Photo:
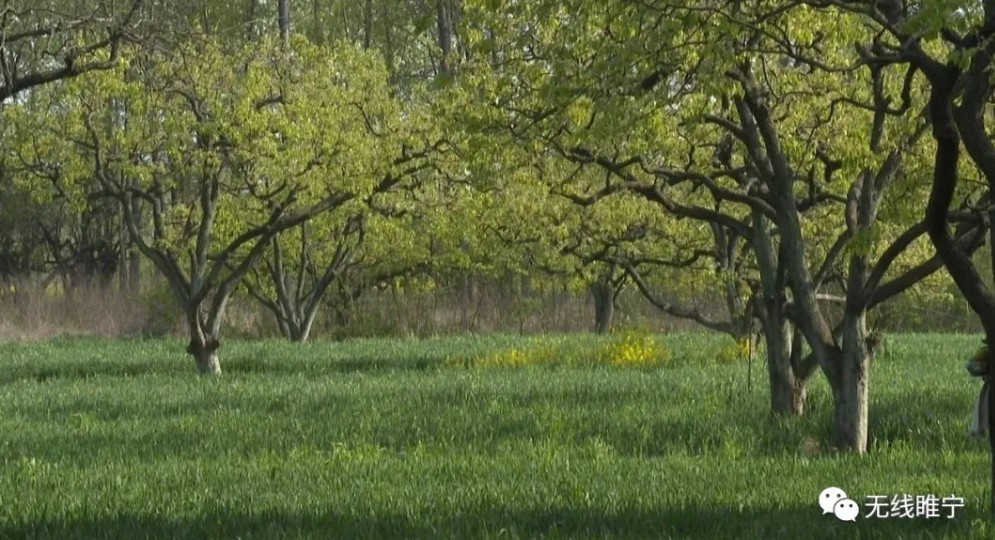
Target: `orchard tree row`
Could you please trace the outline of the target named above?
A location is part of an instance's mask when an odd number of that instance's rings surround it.
[[[821,371],[833,388],[836,446],[858,452],[867,450],[869,371],[880,337],[867,324],[868,314],[891,298],[953,278],[991,337],[995,337],[995,297],[972,256],[990,236],[995,150],[989,135],[995,1],[854,1],[312,0],[44,1],[6,0],[0,4],[0,222],[0,272],[7,276],[46,270],[71,290],[76,279],[111,279],[122,249],[131,254],[122,284],[134,288],[144,263],[164,278],[187,323],[190,353],[201,373],[220,374],[221,324],[233,295],[244,295],[268,309],[286,338],[305,342],[322,304],[344,305],[369,288],[403,277],[428,282],[461,270],[508,272],[587,284],[596,299],[599,329],[606,332],[619,289],[628,284],[660,311],[739,338],[761,334],[765,343],[773,415],[802,415],[808,380]],[[727,307],[718,318],[660,292],[683,284],[718,291]],[[126,245],[114,245],[116,224],[124,226]]]

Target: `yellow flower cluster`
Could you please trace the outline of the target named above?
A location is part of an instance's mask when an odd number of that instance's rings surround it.
[[[536,363],[525,350],[513,347],[506,350],[493,351],[489,353],[475,357],[473,364],[478,367],[522,367]]]
[[[749,358],[750,350],[750,341],[746,338],[742,338],[734,341],[719,352],[716,357],[716,362],[723,364],[729,364],[738,362]]]
[[[565,341],[545,337],[530,339],[523,344],[494,350],[474,355],[450,355],[445,362],[446,367],[459,368],[469,368],[522,367],[544,365],[557,365],[596,364],[624,367],[653,367],[670,365],[673,359],[670,350],[664,345],[656,341],[650,333],[646,332],[627,331],[610,337],[595,348],[586,350],[567,347]]]
[[[560,358],[558,347],[539,339],[533,339],[526,342],[524,346],[516,346],[494,350],[468,357],[461,355],[449,355],[444,364],[449,367],[479,367],[483,368],[500,367],[523,367],[557,362]]]
[[[672,364],[673,359],[671,353],[665,346],[657,343],[653,336],[647,333],[632,331],[628,331],[615,336],[604,345],[600,358],[603,362],[614,366],[627,367],[654,367]]]

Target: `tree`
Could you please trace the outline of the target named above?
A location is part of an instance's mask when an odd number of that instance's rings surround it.
[[[594,333],[604,335],[611,331],[618,299],[627,281],[627,273],[621,265],[609,259],[627,243],[641,238],[629,238],[628,231],[605,230],[596,226],[602,222],[583,212],[571,211],[565,201],[553,199],[547,191],[523,184],[520,179],[503,185],[499,191],[500,197],[495,209],[476,221],[494,237],[485,241],[486,245],[497,246],[505,253],[501,266],[509,273],[534,275],[537,271],[548,277],[583,285],[590,292],[594,305]],[[637,236],[645,236],[636,225],[633,229]],[[497,258],[492,255],[488,258],[494,263]]]
[[[880,71],[903,70],[919,80],[924,80],[928,88],[928,110],[934,147],[931,189],[925,213],[925,226],[940,259],[982,324],[989,341],[995,336],[995,297],[970,259],[968,250],[961,246],[949,228],[949,218],[963,178],[961,152],[963,146],[972,165],[978,169],[989,190],[995,187],[995,148],[986,130],[986,117],[993,86],[988,72],[991,68],[994,49],[991,38],[995,32],[995,2],[951,1],[928,5],[918,2],[880,4],[868,1],[839,2],[822,0],[807,3],[868,25],[876,33],[862,41],[867,60]],[[992,509],[995,513],[995,418],[990,428]],[[885,103],[877,109],[883,113],[888,107]],[[991,396],[990,408],[995,406],[995,396]]]
[[[631,5],[597,6],[554,1],[514,5],[498,15],[486,5],[474,3],[471,10],[476,26],[468,32],[480,52],[471,68],[481,77],[467,84],[481,91],[478,102],[497,104],[481,114],[483,122],[509,134],[517,144],[583,169],[598,169],[601,174],[576,175],[564,166],[555,168],[566,172],[548,182],[582,208],[594,205],[626,191],[674,219],[656,220],[677,228],[668,236],[679,237],[689,228],[701,232],[689,259],[686,253],[664,256],[648,251],[629,255],[641,264],[661,263],[656,266],[687,266],[715,256],[729,286],[730,314],[728,321],[711,321],[696,309],[664,301],[651,291],[635,264],[625,265],[646,297],[669,314],[694,319],[712,328],[745,334],[741,320],[746,304],[735,273],[741,259],[734,255],[742,242],[751,242],[756,233],[770,240],[771,228],[759,226],[754,231],[750,210],[732,206],[744,198],[723,201],[731,191],[717,188],[707,173],[670,167],[669,160],[706,163],[732,142],[701,140],[704,122],[686,122],[708,101],[709,84],[697,92],[701,60],[710,55],[683,42],[704,43],[690,31],[702,25],[695,14],[665,12],[648,19],[643,7]],[[777,412],[801,412],[804,382],[817,366],[813,360],[792,367],[792,333],[783,312],[770,313],[784,323],[764,325],[784,334],[768,345],[769,365],[788,375],[772,379],[772,409]],[[617,227],[625,214],[604,213]],[[639,179],[642,174],[660,179],[659,185]],[[773,219],[774,213],[766,204],[763,219]],[[680,223],[697,222],[698,226],[679,228]],[[732,176],[717,170],[716,179]],[[702,147],[713,152],[703,156]]]
[[[806,233],[798,218],[797,184],[804,180],[786,147],[784,130],[775,119],[773,96],[789,90],[767,87],[764,92],[745,64],[734,74],[742,91],[743,143],[749,153],[762,158],[755,163],[771,193],[770,204],[775,209],[784,274],[794,299],[784,307],[801,330],[833,387],[835,415],[834,444],[840,448],[862,452],[867,448],[869,369],[877,341],[866,329],[866,312],[885,299],[900,293],[941,267],[937,258],[928,259],[887,281],[883,281],[893,263],[924,231],[922,224],[915,224],[899,234],[881,234],[886,230],[879,213],[885,191],[903,175],[914,174],[902,167],[908,153],[913,153],[926,126],[921,120],[904,130],[899,126],[892,126],[895,132],[888,142],[879,142],[873,132],[855,136],[853,130],[838,141],[822,140],[828,148],[841,153],[840,172],[852,175],[843,209],[845,228],[836,245],[845,244],[845,251],[835,250],[840,255],[847,255],[847,268],[841,273],[844,295],[842,317],[833,325],[818,300],[819,280],[826,272],[812,272],[806,253]],[[985,229],[984,221],[965,216],[971,224],[959,229],[958,242],[965,251],[972,252],[980,246]],[[857,145],[864,141],[870,141],[867,151],[883,154],[883,159],[869,159]],[[857,124],[871,131],[876,125],[865,119]],[[847,125],[854,125],[849,116],[842,117]]]
[[[121,7],[103,2],[87,5],[66,6],[61,2],[36,1],[29,6],[12,5],[9,0],[0,4],[0,33],[3,37],[0,47],[0,109],[31,90],[96,71],[112,69],[120,62],[123,43],[138,38],[138,28],[143,21],[141,9],[145,0],[132,0]],[[29,262],[36,247],[43,239],[47,242],[58,267],[63,270],[67,264],[61,261],[62,240],[49,229],[43,238],[30,239],[33,234],[21,237],[22,242],[10,236],[6,238],[1,272],[8,276],[13,272],[22,273],[41,268],[36,262]],[[21,196],[8,184],[14,175],[4,171],[7,155],[0,155],[0,185],[4,189],[3,197],[9,200]],[[81,252],[94,247],[88,243],[71,256],[70,265],[80,262]]]
[[[265,258],[262,271],[257,267],[246,277],[244,285],[247,292],[275,316],[280,331],[286,339],[297,342],[307,341],[323,298],[329,287],[349,269],[355,251],[362,242],[365,234],[362,214],[355,214],[348,217],[342,226],[326,231],[316,239],[309,233],[312,228],[308,222],[272,237],[269,257]],[[318,266],[316,251],[327,251],[330,247],[332,251],[323,266]],[[294,255],[292,259],[286,252],[285,242],[290,242]]]
[[[883,115],[873,104],[890,102],[884,95],[890,90],[872,65],[868,70],[873,90],[870,96],[848,91],[863,64],[801,74],[808,63],[820,61],[827,65],[848,45],[824,34],[815,45],[805,45],[805,36],[791,37],[792,45],[782,50],[777,36],[792,36],[790,28],[812,29],[819,21],[804,11],[780,12],[760,7],[755,11],[733,6],[727,11],[716,8],[708,11],[732,24],[713,37],[736,54],[715,72],[699,72],[695,75],[721,76],[735,83],[719,96],[730,96],[735,106],[732,118],[722,116],[722,110],[706,110],[705,119],[718,125],[736,142],[733,154],[743,161],[728,160],[713,179],[686,168],[654,175],[672,181],[684,174],[727,201],[748,206],[755,218],[768,219],[777,227],[777,260],[770,257],[769,241],[753,241],[768,306],[780,310],[800,329],[834,390],[834,445],[862,453],[867,445],[869,367],[877,340],[866,328],[866,312],[888,298],[897,295],[940,268],[940,259],[921,252],[914,255],[920,259],[902,272],[891,272],[893,263],[926,231],[923,224],[886,223],[879,212],[885,190],[894,183],[915,183],[914,168],[904,168],[904,161],[914,159],[926,124],[919,116],[905,117],[918,96],[908,76],[901,78],[901,105]],[[987,194],[980,199],[964,201],[972,212],[965,216],[952,216],[956,222],[966,221],[956,234],[956,246],[968,253],[980,247],[986,225],[976,213],[984,212],[991,199]],[[804,225],[806,213],[821,225],[843,217],[843,227],[819,264],[812,265],[811,246],[821,244]],[[848,265],[838,273],[843,296],[842,314],[834,324],[819,297],[820,290],[837,271],[833,268],[844,255]],[[848,175],[845,192],[833,190],[833,176]],[[732,186],[719,183],[723,176],[736,180]],[[896,117],[886,132],[884,116]],[[609,169],[626,169],[603,158]],[[790,300],[783,297],[782,286],[791,292]],[[807,195],[799,197],[799,187],[806,187]],[[814,112],[814,118],[796,111]]]
[[[187,350],[202,374],[220,373],[218,355],[222,320],[229,298],[278,233],[373,192],[390,188],[398,181],[380,152],[401,144],[389,130],[398,119],[398,105],[388,97],[385,74],[376,59],[352,47],[318,48],[300,42],[291,54],[272,42],[231,49],[208,39],[164,54],[149,51],[124,68],[50,95],[56,106],[46,117],[19,116],[11,109],[9,120],[21,126],[19,153],[25,161],[58,168],[76,182],[92,181],[128,210],[138,203],[152,221],[151,237],[143,233],[131,212],[123,212],[131,239],[166,279],[186,318],[190,340]],[[65,138],[47,136],[41,141],[37,133],[65,133]]]
[[[431,266],[433,257],[423,240],[427,233],[421,223],[428,212],[411,198],[419,183],[414,177],[426,169],[429,157],[438,147],[426,151],[400,156],[394,160],[398,178],[406,179],[404,183],[395,182],[393,188],[377,191],[364,200],[355,199],[335,213],[326,213],[274,236],[261,268],[255,268],[248,274],[244,283],[247,293],[275,316],[281,332],[287,339],[297,342],[307,341],[320,308],[332,289],[339,293],[330,301],[340,324],[346,324],[351,305],[366,290],[378,284],[427,272]]]
[[[496,95],[482,98],[495,105],[497,119],[520,144],[552,152],[576,166],[599,168],[606,177],[603,187],[575,181],[571,198],[587,206],[620,192],[636,193],[671,216],[722,225],[749,239],[759,279],[754,282],[754,307],[766,333],[773,410],[800,411],[806,378],[820,365],[833,387],[836,414],[834,442],[840,447],[860,452],[866,449],[867,373],[875,339],[866,330],[866,311],[940,269],[939,259],[917,250],[918,260],[898,272],[891,266],[925,230],[923,224],[883,226],[878,212],[885,187],[897,181],[913,185],[916,177],[901,164],[918,150],[923,120],[908,114],[916,97],[906,78],[899,78],[903,106],[874,114],[886,87],[871,68],[874,92],[850,94],[845,90],[860,81],[862,65],[812,71],[809,65],[828,66],[850,49],[849,39],[870,35],[859,25],[819,28],[820,21],[807,12],[767,6],[656,3],[583,8],[552,1],[516,6],[497,17],[487,17],[487,6],[476,9],[484,27],[505,27],[510,44],[499,52],[499,63],[516,65],[515,73],[494,69],[494,62],[477,64],[484,76],[472,84]],[[820,290],[835,283],[845,293],[842,319],[831,324]],[[955,216],[975,223],[959,230],[956,243],[968,252],[978,247],[983,226],[969,216]],[[814,351],[806,360],[793,353],[794,324]],[[883,117],[895,117],[893,133],[882,139]],[[847,135],[854,118],[865,131]],[[489,48],[495,45],[478,30],[479,43]],[[849,263],[843,272],[836,271],[843,256]],[[850,182],[832,181],[844,175]]]
[[[31,7],[12,7],[10,0],[6,0],[0,9],[0,34],[4,35],[0,49],[0,104],[29,89],[62,80],[73,78],[89,72],[112,69],[120,62],[122,44],[130,38],[141,21],[140,13],[144,0],[133,0],[126,3],[124,11],[106,2],[98,2],[90,6],[75,4],[68,8],[63,2],[42,1],[32,2]]]

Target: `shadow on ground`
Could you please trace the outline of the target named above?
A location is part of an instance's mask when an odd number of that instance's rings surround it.
[[[15,366],[0,373],[0,385],[31,381],[41,384],[56,382],[83,380],[101,377],[180,376],[193,378],[197,375],[191,358],[179,352],[176,357],[94,363],[32,366]],[[313,362],[304,364],[291,361],[281,362],[274,360],[261,361],[253,356],[240,355],[221,358],[224,374],[231,376],[250,375],[300,375],[319,376],[325,374],[370,373],[388,373],[400,371],[422,371],[439,368],[443,363],[442,359],[419,358],[387,360],[358,355],[347,359],[333,359],[316,366]]]
[[[350,539],[545,538],[715,539],[719,538],[812,540],[853,538],[962,539],[983,538],[984,526],[967,514],[956,519],[859,519],[856,523],[841,522],[828,515],[823,516],[813,507],[755,511],[726,508],[712,509],[661,509],[657,511],[623,510],[609,513],[599,509],[500,510],[489,509],[449,516],[413,516],[396,514],[373,517],[355,517],[330,509],[299,513],[270,510],[250,515],[222,510],[186,519],[124,513],[112,518],[39,521],[0,528],[0,538],[21,539],[188,539],[219,539],[346,538]]]

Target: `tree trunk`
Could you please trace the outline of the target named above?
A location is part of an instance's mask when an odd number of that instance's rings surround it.
[[[783,286],[777,278],[779,265],[775,254],[770,221],[759,212],[753,211],[753,248],[760,271],[762,291],[753,304],[758,311],[764,333],[768,358],[768,371],[771,400],[771,412],[773,416],[803,414],[806,396],[805,387],[811,373],[805,373],[796,377],[794,347],[800,347],[802,343],[795,343],[793,329],[782,307]]]
[[[453,34],[451,13],[447,4],[447,0],[437,0],[437,13],[438,39],[441,52],[441,59],[439,65],[439,73],[448,73],[450,70],[450,59],[452,51],[452,40]]]
[[[220,347],[220,341],[216,338],[206,338],[195,336],[191,340],[187,348],[187,352],[194,357],[198,373],[205,376],[216,376],[221,374],[221,367],[217,351]]]
[[[959,157],[961,138],[954,121],[952,104],[958,82],[962,79],[960,71],[951,66],[930,74],[931,92],[929,106],[933,137],[936,143],[931,191],[926,210],[926,219],[930,238],[945,267],[971,307],[979,318],[989,341],[995,340],[995,298],[965,253],[959,249],[948,231],[947,219],[958,181]],[[973,59],[960,109],[961,127],[968,135],[974,136],[979,132],[984,133],[984,112],[990,93],[989,69],[991,65],[991,55],[982,47],[975,53],[982,56]],[[966,140],[966,145],[975,163],[983,170],[990,187],[995,186],[995,175],[991,173],[989,152],[970,152],[971,148],[980,141]],[[989,440],[991,456],[990,511],[995,514],[995,430],[989,429]],[[985,27],[995,22],[995,13],[985,7]],[[995,392],[990,392],[990,403],[995,403]],[[995,239],[995,228],[990,233]],[[990,424],[995,425],[990,417]]]
[[[128,264],[128,255],[131,244],[127,229],[126,219],[122,214],[119,221],[118,242],[119,247],[118,252],[118,270],[117,274],[118,280],[118,290],[124,296],[129,290],[130,277],[129,274],[130,268]],[[122,211],[127,211],[127,209],[122,209]]]
[[[873,353],[867,343],[866,316],[863,312],[859,314],[847,314],[844,319],[843,338],[843,353],[840,359],[839,380],[833,389],[835,414],[834,431],[834,446],[839,449],[860,453],[867,452],[868,432],[868,410],[869,366]]]
[[[293,336],[290,325],[284,316],[279,312],[275,313],[279,330],[281,334],[285,339],[293,341]]]
[[[129,250],[128,271],[127,271],[129,280],[128,289],[131,294],[136,295],[141,292],[141,261],[142,257],[140,252],[133,244],[129,237],[127,237],[127,243],[121,245],[127,245]],[[132,201],[131,210],[134,220],[140,232],[142,229],[142,208],[139,201],[136,199]]]
[[[208,12],[208,8],[207,3],[203,3],[201,11],[201,25],[203,33],[207,35],[212,35],[212,29],[210,17]]]
[[[311,327],[311,323],[306,323],[295,328],[291,336],[290,340],[295,343],[306,343],[309,337]]]
[[[340,285],[341,288],[337,292],[337,301],[332,303],[332,306],[335,323],[338,327],[343,328],[353,323],[356,307],[356,303],[360,297],[361,288],[354,291],[349,291],[345,289],[345,285]]]
[[[769,309],[764,318],[764,333],[767,351],[767,359],[771,405],[771,415],[776,416],[802,415],[804,411],[807,378],[796,376],[792,362],[793,354],[793,331],[786,317],[777,311]]]
[[[295,343],[306,343],[309,337],[310,328],[306,327],[298,330],[298,332],[292,337],[291,341]]]
[[[316,44],[321,45],[324,43],[324,34],[320,15],[321,13],[320,4],[320,0],[313,0],[312,7],[312,39]]]
[[[205,376],[213,376],[222,374],[217,352],[221,345],[217,330],[211,331],[218,319],[206,318],[202,316],[201,307],[197,305],[187,305],[184,309],[187,321],[190,340],[186,349],[187,353],[193,356],[198,373]]]
[[[459,295],[462,297],[461,314],[464,333],[473,331],[475,312],[474,305],[475,307],[477,296],[477,290],[475,277],[468,271],[464,271],[462,278],[462,288]],[[395,289],[391,288],[392,292]]]
[[[195,357],[198,372],[202,375],[215,376],[221,374],[221,368],[217,352],[216,350],[209,352],[205,351]]]
[[[247,37],[249,41],[254,41],[259,37],[257,17],[257,11],[259,0],[249,0],[246,12],[247,23],[246,27]]]
[[[334,309],[334,313],[335,321],[336,325],[340,327],[344,327],[351,323],[351,317],[348,308],[344,308],[337,305]]]
[[[365,0],[364,10],[363,39],[363,46],[364,50],[369,50],[372,44],[373,22],[373,0]]]
[[[605,335],[611,332],[614,314],[614,292],[610,283],[607,281],[596,281],[590,284],[590,290],[594,299],[595,315],[595,332],[600,335]]]
[[[381,7],[381,23],[385,31],[384,38],[384,50],[383,52],[387,66],[388,75],[392,85],[397,75],[397,71],[395,61],[395,51],[393,33],[393,21],[391,17],[392,10],[388,8],[392,7],[391,0],[383,0]]]
[[[306,311],[291,327],[291,333],[290,340],[296,343],[304,343],[308,340],[316,315],[318,306],[316,302],[314,305],[308,307]]]
[[[291,28],[290,15],[289,0],[279,0],[278,6],[279,14],[279,28],[281,41],[285,47],[289,47],[290,32]]]

